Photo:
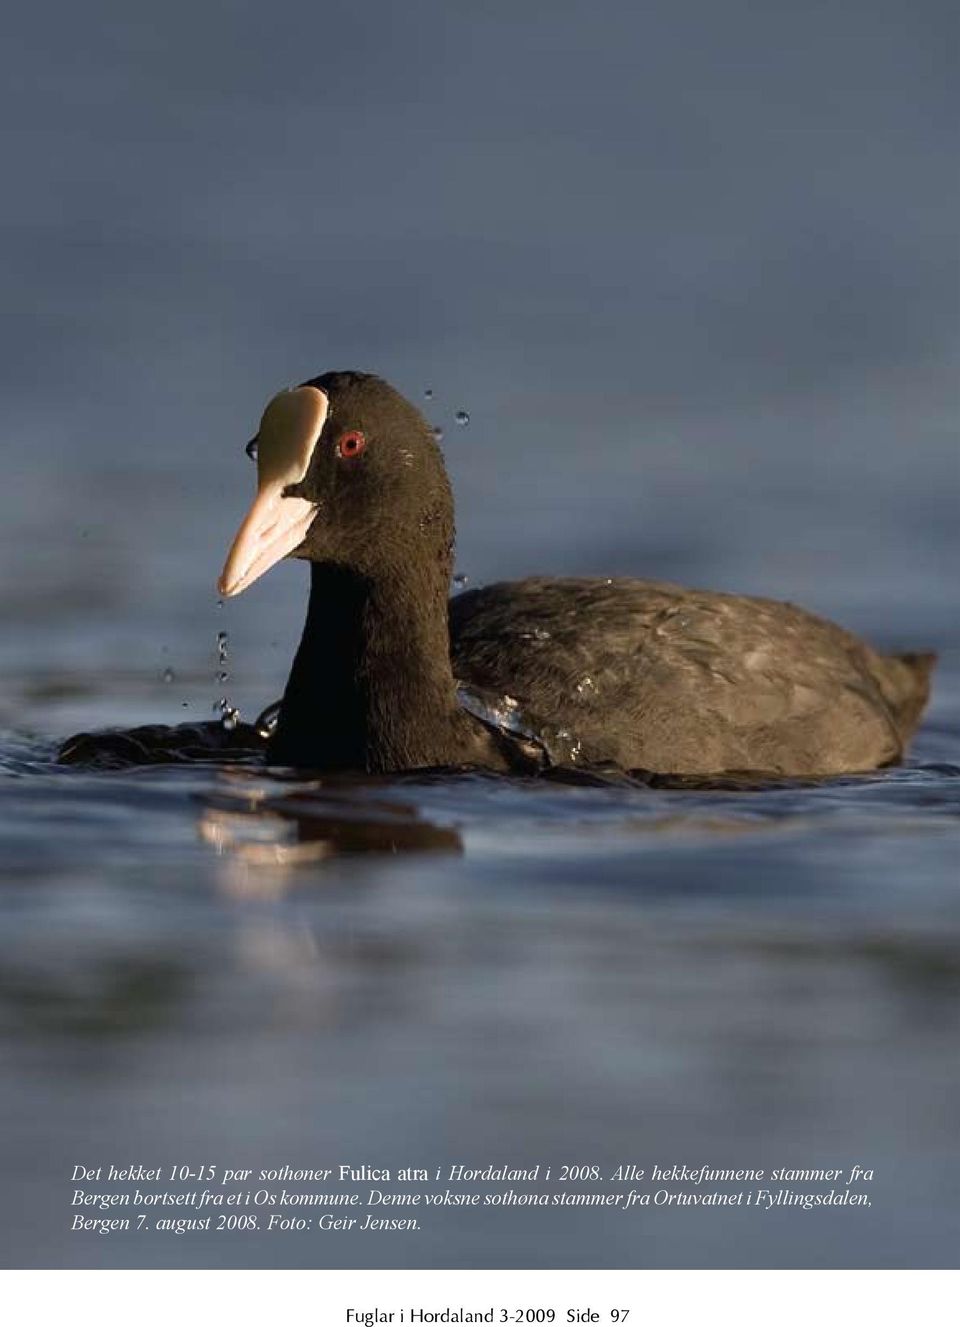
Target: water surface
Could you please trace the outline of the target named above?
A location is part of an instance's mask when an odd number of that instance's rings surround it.
[[[439,1266],[937,1265],[953,1257],[958,1178],[960,918],[956,865],[960,836],[960,667],[948,659],[930,721],[906,767],[824,784],[749,792],[692,792],[442,773],[378,779],[299,780],[251,767],[155,767],[99,774],[51,765],[49,743],[9,736],[4,742],[0,990],[6,1069],[0,1161],[23,1219],[4,1233],[5,1260],[14,1265]],[[653,1211],[636,1216],[522,1210],[436,1217],[417,1235],[326,1236],[112,1236],[69,1233],[66,1203],[72,1166],[155,1160],[226,1165],[600,1163],[875,1167],[873,1206],[868,1212]],[[145,710],[155,681],[115,678]],[[43,703],[47,724],[59,708],[50,685]]]

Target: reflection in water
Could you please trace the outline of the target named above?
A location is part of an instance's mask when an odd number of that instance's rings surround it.
[[[227,861],[221,878],[228,892],[244,896],[270,895],[282,891],[291,869],[340,855],[374,853],[463,852],[462,838],[457,830],[426,821],[416,805],[376,799],[360,786],[352,790],[302,788],[294,793],[268,795],[255,789],[237,798],[222,795],[205,798],[198,824],[200,837]]]

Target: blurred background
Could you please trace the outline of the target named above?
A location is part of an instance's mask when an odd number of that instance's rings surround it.
[[[377,370],[412,396],[443,429],[458,499],[461,567],[473,582],[534,571],[648,574],[797,599],[890,641],[944,642],[943,602],[957,556],[956,12],[949,3],[741,3],[458,5],[442,3],[166,5],[161,13],[97,2],[21,6],[5,33],[2,397],[9,456],[2,488],[4,659],[26,650],[28,663],[193,667],[207,658],[215,625],[213,582],[254,479],[241,450],[275,389],[334,366]],[[228,610],[237,686],[266,668],[278,688],[299,626],[305,572],[283,568]]]
[[[955,1207],[957,948],[954,888],[957,727],[957,6],[942,0],[722,0],[339,3],[41,3],[7,16],[2,59],[3,178],[0,397],[6,446],[0,497],[0,716],[7,738],[5,1007],[13,1066],[2,1164],[35,1197],[6,1257],[40,1264],[317,1258],[304,1250],[131,1246],[70,1240],[59,1220],[60,1168],[121,1138],[138,1160],[146,1131],[168,1152],[222,1140],[229,1115],[236,1160],[311,1164],[312,1122],[356,1161],[375,1133],[396,1165],[444,1140],[455,1160],[586,1160],[655,1141],[661,1163],[686,1160],[813,1165],[887,1158],[888,1203],[860,1226],[807,1215],[746,1232],[693,1216],[660,1224],[642,1247],[569,1222],[553,1244],[527,1225],[452,1231],[422,1253],[428,1264],[681,1264],[946,1258],[940,1233]],[[275,390],[332,367],[379,371],[441,427],[458,503],[458,567],[471,583],[535,572],[641,575],[798,600],[887,646],[941,650],[939,691],[913,767],[868,787],[771,802],[628,801],[477,788],[382,790],[410,820],[459,837],[463,855],[346,864],[293,855],[281,885],[255,880],[246,838],[238,887],[233,829],[196,805],[236,790],[211,775],[88,777],[52,773],[43,741],[95,724],[206,719],[223,691],[249,717],[280,693],[303,619],[307,572],[290,563],[221,608],[213,584],[255,478],[242,449]],[[344,813],[341,805],[272,816],[263,837],[315,842]],[[279,972],[300,992],[267,1018]],[[228,682],[218,683],[217,633],[229,635]],[[427,915],[446,939],[408,943]],[[401,1253],[331,1252],[342,1264]],[[491,1036],[506,1057],[483,1067]]]

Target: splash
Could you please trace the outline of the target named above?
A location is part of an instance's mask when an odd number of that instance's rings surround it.
[[[459,683],[457,690],[458,700],[463,709],[487,726],[531,744],[540,750],[548,767],[571,766],[581,761],[584,754],[581,740],[567,729],[553,727],[522,708],[520,702],[513,696]]]
[[[216,637],[217,671],[214,678],[220,687],[229,680],[230,674],[227,667],[229,656],[229,634],[224,630],[218,630]],[[224,694],[213,704],[213,712],[219,715],[222,727],[227,731],[235,731],[241,720],[241,714],[239,709],[233,705],[228,696]]]

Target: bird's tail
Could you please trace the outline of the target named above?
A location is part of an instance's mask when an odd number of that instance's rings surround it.
[[[891,710],[902,741],[909,742],[929,697],[931,675],[938,656],[932,652],[924,652],[882,656],[878,660],[879,667],[875,672],[875,678]]]

